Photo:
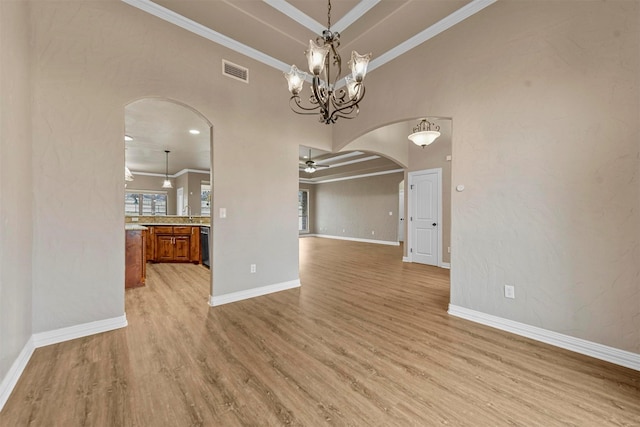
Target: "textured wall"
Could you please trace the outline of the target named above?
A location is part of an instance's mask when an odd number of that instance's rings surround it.
[[[331,129],[292,114],[286,101],[286,92],[279,72],[241,56],[118,1],[90,2],[33,2],[31,11],[34,37],[34,125],[33,157],[35,173],[34,242],[34,333],[122,315],[124,298],[123,167],[124,106],[137,99],[153,96],[175,99],[193,107],[213,123],[214,212],[220,207],[227,208],[227,219],[214,218],[213,265],[213,295],[219,295],[298,279],[297,187],[299,135],[304,134],[312,141],[327,141]],[[220,72],[222,58],[250,68],[250,85],[223,77]],[[255,168],[250,159],[268,159]],[[258,265],[257,274],[249,274],[249,264]],[[81,197],[83,209],[77,209],[77,197]]]
[[[452,194],[452,269],[451,302],[460,306],[634,352],[640,353],[640,242],[639,133],[640,23],[638,1],[609,1],[499,2],[367,76],[367,98],[358,119],[334,127],[334,147],[341,147],[377,124],[425,114],[453,117],[453,186],[464,183],[466,191]],[[515,284],[516,300],[503,298],[503,284]],[[388,100],[403,98],[388,109]]]
[[[31,227],[32,207],[31,185],[32,181],[30,113],[31,82],[29,46],[29,14],[26,1],[1,1],[0,6],[0,383],[31,335],[32,315],[32,276],[31,269],[32,231]],[[5,403],[0,400],[0,407]]]
[[[312,209],[315,225],[314,229],[316,234],[325,235],[398,242],[398,226],[399,184],[403,178],[403,172],[391,174],[326,183],[315,184],[315,205]]]

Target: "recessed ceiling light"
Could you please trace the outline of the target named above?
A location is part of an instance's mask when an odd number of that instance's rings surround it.
[[[310,157],[308,155],[304,155],[303,157],[304,159],[308,159]]]
[[[128,135],[125,135],[124,137],[124,141],[130,142],[128,141],[133,141],[133,138]]]
[[[192,135],[196,135],[200,134],[200,131],[196,129],[191,129],[190,131],[189,129],[189,133],[194,134]]]

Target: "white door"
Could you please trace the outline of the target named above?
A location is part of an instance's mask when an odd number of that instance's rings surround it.
[[[409,254],[413,262],[439,266],[439,239],[440,196],[441,192],[440,185],[440,170],[410,173],[409,180],[409,187],[411,202],[409,223],[411,236]]]
[[[399,198],[398,221],[398,242],[404,242],[404,236],[405,232],[404,227],[404,181],[401,182],[402,187],[399,192]]]

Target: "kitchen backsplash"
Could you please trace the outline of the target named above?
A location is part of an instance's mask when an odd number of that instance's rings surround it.
[[[210,224],[210,216],[193,216],[191,221],[189,220],[189,216],[125,216],[125,223],[153,224],[182,223],[187,224],[191,223],[195,223]],[[133,218],[137,218],[137,221],[134,221]]]

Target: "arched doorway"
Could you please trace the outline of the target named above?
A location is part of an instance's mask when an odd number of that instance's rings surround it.
[[[163,98],[142,98],[126,105],[124,109],[125,121],[124,139],[125,153],[125,228],[138,228],[144,236],[144,245],[142,271],[143,278],[148,265],[164,263],[184,263],[202,269],[199,274],[206,277],[211,290],[210,256],[212,247],[211,218],[211,209],[213,197],[212,166],[212,123],[194,108],[177,101]],[[126,281],[130,280],[129,265],[126,265]],[[131,262],[127,246],[126,264]],[[143,279],[138,285],[145,285]]]

